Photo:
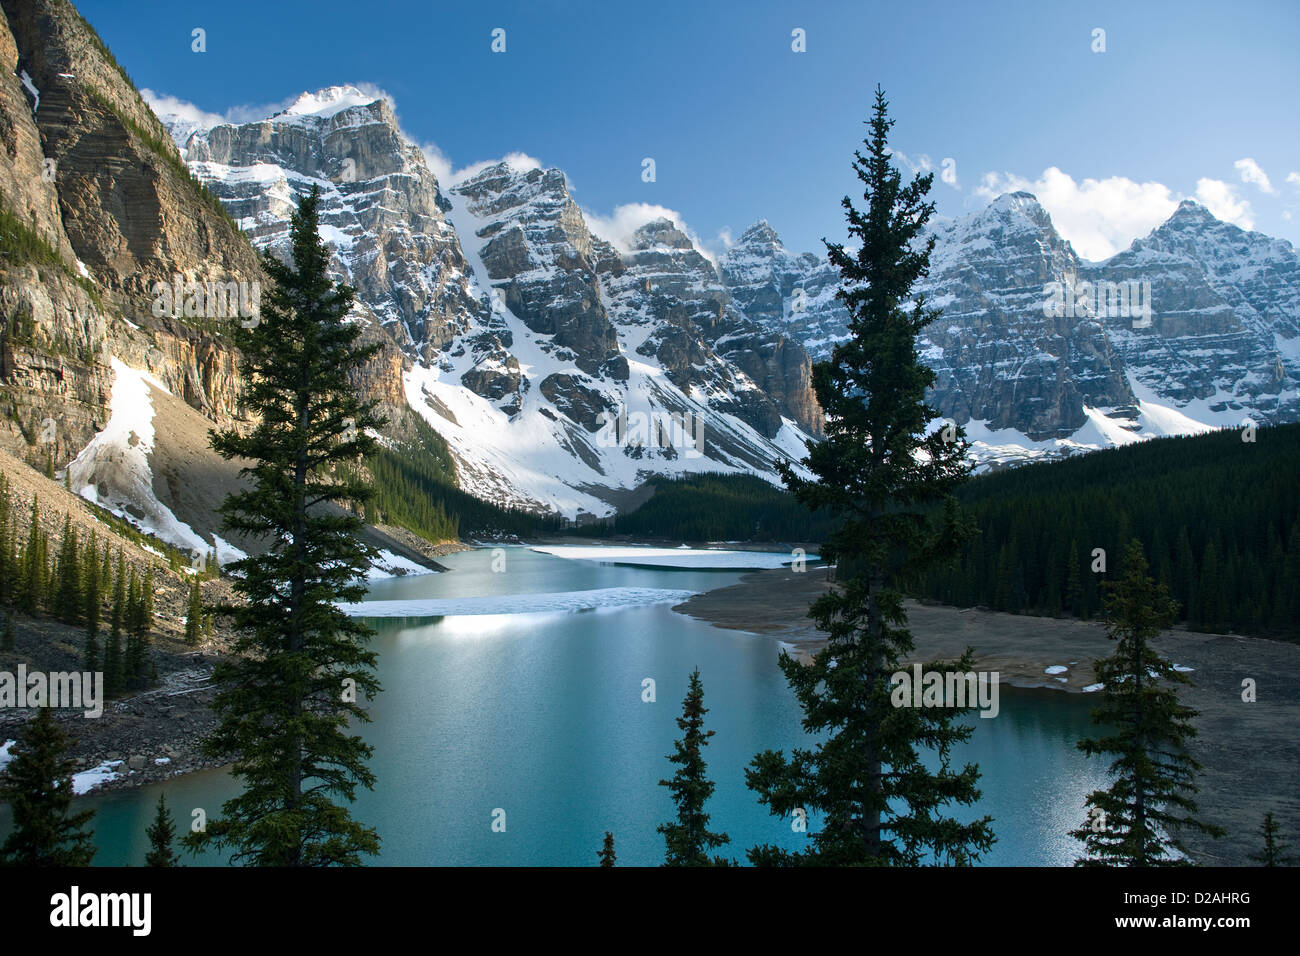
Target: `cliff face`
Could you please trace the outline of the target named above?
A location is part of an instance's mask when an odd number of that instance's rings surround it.
[[[0,5],[0,127],[0,205],[34,236],[40,251],[8,249],[0,260],[0,316],[8,330],[0,350],[0,399],[7,414],[0,428],[0,446],[37,464],[49,456],[60,469],[105,425],[113,378],[110,357],[153,374],[168,390],[215,423],[227,424],[239,417],[242,383],[226,326],[235,318],[155,315],[155,283],[232,283],[250,289],[265,281],[257,253],[219,202],[191,176],[168,133],[85,22],[65,0],[4,0]],[[401,356],[384,335],[386,349],[357,380],[363,390],[394,406],[402,405]]]
[[[389,103],[383,100],[360,101],[335,88],[315,95],[305,94],[284,112],[261,122],[202,130],[185,140],[185,157],[258,247],[282,256],[287,253],[288,219],[297,196],[309,189],[312,182],[329,181],[320,209],[324,236],[335,245],[338,276],[358,289],[358,298],[408,353],[426,361],[486,311],[469,289],[468,270],[455,233],[446,221],[447,201],[418,149],[403,139]]]

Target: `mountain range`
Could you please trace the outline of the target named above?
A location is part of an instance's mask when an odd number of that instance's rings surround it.
[[[300,195],[320,189],[322,236],[332,247],[335,276],[358,290],[354,318],[382,348],[354,383],[388,417],[382,441],[408,448],[426,425],[441,436],[461,487],[488,502],[582,519],[635,505],[652,475],[710,471],[755,473],[777,483],[776,462],[800,457],[822,429],[810,372],[847,334],[847,314],[835,295],[839,278],[823,256],[790,251],[761,219],[719,256],[702,247],[679,221],[653,219],[626,237],[605,236],[575,201],[564,171],[504,160],[441,183],[420,150],[403,135],[390,103],[345,86],[304,93],[285,110],[251,123],[202,125],[180,115],[156,115],[92,30],[65,0],[0,0],[0,149],[0,196],[8,236],[1,259],[0,448],[35,463],[50,462],[81,493],[185,548],[215,540],[214,506],[238,481],[235,468],[206,450],[208,428],[243,423],[241,363],[228,333],[232,315],[190,314],[175,304],[204,290],[260,284],[259,250],[285,255],[291,214]],[[1222,223],[1197,203],[1183,202],[1166,223],[1104,263],[1082,261],[1032,195],[1012,192],[971,215],[936,223],[931,272],[920,291],[941,313],[917,346],[938,375],[931,401],[941,415],[965,426],[981,463],[991,465],[1239,424],[1300,418],[1300,258],[1289,243]],[[158,305],[163,287],[181,293]]]

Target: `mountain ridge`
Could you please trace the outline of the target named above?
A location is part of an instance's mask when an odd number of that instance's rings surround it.
[[[0,355],[9,414],[0,442],[16,453],[70,463],[108,428],[118,366],[155,377],[169,392],[219,426],[241,422],[239,361],[217,325],[153,313],[155,282],[260,281],[255,249],[284,257],[289,217],[298,198],[315,186],[322,191],[322,237],[333,247],[336,278],[358,288],[356,319],[383,348],[356,382],[394,420],[382,440],[400,444],[418,416],[447,442],[462,488],[494,504],[583,518],[611,514],[651,477],[713,471],[756,474],[777,485],[776,462],[800,457],[822,427],[810,371],[846,333],[847,315],[835,297],[840,277],[822,257],[787,249],[766,219],[755,220],[721,256],[706,251],[679,219],[652,219],[615,244],[574,200],[564,171],[509,161],[481,164],[441,183],[422,150],[402,133],[392,103],[345,85],[304,92],[272,115],[249,122],[208,124],[183,115],[136,116],[146,104],[82,19],[62,0],[0,0],[6,20],[0,43],[7,69],[0,91],[15,175],[0,179],[0,201],[32,219],[68,273],[50,277],[21,262],[9,268],[3,318],[34,322],[34,340],[7,338]],[[1281,422],[1300,416],[1300,267],[1291,244],[1221,223],[1196,204],[1182,203],[1170,220],[1102,264],[1082,261],[1032,194],[1009,192],[970,216],[937,222],[934,264],[922,291],[944,313],[918,344],[939,377],[931,400],[941,414],[967,426],[982,464],[1022,460],[1256,420]],[[1127,315],[1053,314],[1051,284],[1143,289],[1150,283],[1151,327],[1134,327]],[[112,461],[77,478],[112,499]],[[38,174],[44,158],[55,158],[61,173],[52,184]],[[101,306],[75,280],[88,276],[106,296]],[[36,110],[17,74],[24,70],[41,97]],[[56,421],[51,441],[35,440],[50,418]],[[84,356],[77,363],[56,357],[60,348]]]

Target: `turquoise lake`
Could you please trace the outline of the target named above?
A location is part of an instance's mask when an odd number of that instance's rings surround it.
[[[779,643],[768,637],[722,630],[673,612],[668,604],[585,611],[373,620],[383,693],[371,703],[372,722],[359,730],[374,747],[375,791],[361,791],[352,812],[382,836],[379,865],[593,865],[605,830],[614,831],[619,864],[653,865],[663,861],[663,839],[654,829],[673,813],[668,791],[656,783],[673,772],[669,762],[688,675],[698,665],[705,689],[706,727],[716,732],[704,754],[717,789],[710,803],[711,828],[730,834],[729,854],[743,861],[745,848],[765,841],[797,849],[807,837],[759,805],[744,783],[744,768],[759,750],[807,745],[796,703],[777,665]],[[975,719],[973,738],[955,756],[981,765],[982,801],[967,815],[990,814],[998,841],[982,862],[994,865],[1069,865],[1079,850],[1067,831],[1083,822],[1085,794],[1106,782],[1100,761],[1086,759],[1074,742],[1091,730],[1088,699],[1053,691],[1018,691],[1004,687],[997,719]],[[511,546],[493,572],[493,550],[468,551],[442,559],[449,572],[373,582],[371,600],[557,593],[619,587],[707,590],[738,581],[740,572],[651,569],[563,559]],[[188,828],[193,807],[215,817],[238,785],[223,771],[207,771],[132,790],[81,797],[78,804],[96,809],[97,865],[139,865],[159,789],[164,790],[181,830]],[[655,680],[656,702],[642,701],[643,679]],[[497,810],[504,810],[505,832],[492,831]],[[186,863],[222,863],[215,853]],[[7,830],[7,808],[0,808],[0,832]]]

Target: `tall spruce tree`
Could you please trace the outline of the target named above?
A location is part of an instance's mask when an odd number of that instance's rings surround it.
[[[379,347],[358,345],[361,325],[348,320],[355,290],[332,282],[328,273],[330,254],[318,235],[318,190],[301,199],[291,224],[291,265],[267,256],[262,260],[273,285],[263,297],[259,323],[235,330],[248,378],[247,404],[258,423],[248,434],[212,432],[212,447],[224,457],[251,460],[243,471],[249,489],[230,496],[222,507],[225,528],[272,543],[266,552],[231,563],[235,590],[246,600],[221,610],[233,619],[236,653],[216,669],[218,726],[207,742],[210,752],[236,754],[232,772],[244,788],[202,832],[187,838],[195,848],[209,841],[232,849],[235,862],[278,866],[359,865],[362,855],[378,853],[378,833],[352,819],[344,802],[354,800],[357,784],[372,789],[375,777],[367,765],[372,748],[347,730],[350,721],[370,719],[359,701],[379,692],[368,625],[341,612],[335,602],[360,600],[365,592],[363,574],[375,552],[357,536],[363,524],[345,505],[369,500],[373,492],[346,465],[373,450],[370,430],[383,424],[370,402],[361,402],[349,378]]]
[[[687,695],[684,699],[682,716],[675,719],[684,736],[675,742],[675,752],[667,758],[678,767],[672,778],[658,781],[660,785],[670,789],[677,812],[676,822],[660,824],[656,831],[664,835],[666,846],[665,866],[693,866],[730,865],[730,861],[722,857],[710,857],[710,851],[730,842],[728,834],[708,831],[709,815],[704,809],[716,786],[708,778],[703,749],[715,732],[703,730],[703,719],[707,711],[703,704],[703,690],[698,667],[690,675]]]
[[[34,718],[26,724],[13,751],[5,776],[0,779],[0,797],[10,804],[13,816],[13,830],[0,849],[0,865],[28,867],[43,866],[89,866],[96,851],[91,831],[84,829],[94,816],[94,810],[71,812],[73,796],[72,775],[75,763],[67,755],[69,740],[47,707],[41,707]]]
[[[814,602],[809,612],[828,645],[806,667],[783,652],[779,663],[803,710],[805,731],[825,736],[813,749],[758,754],[747,773],[748,784],[775,815],[820,812],[826,822],[798,854],[768,845],[749,850],[754,864],[916,864],[927,861],[970,863],[994,841],[987,817],[966,824],[942,815],[945,804],[972,804],[979,798],[977,766],[954,769],[949,759],[952,745],[968,737],[972,728],[956,723],[957,708],[893,707],[889,679],[913,648],[901,592],[936,562],[955,556],[972,529],[959,515],[951,492],[969,475],[968,444],[960,427],[950,423],[925,434],[939,413],[925,403],[925,391],[936,379],[916,351],[917,334],[938,315],[912,288],[927,275],[934,239],[923,234],[935,207],[925,201],[933,176],[917,176],[905,186],[892,164],[886,99],[878,87],[864,154],[858,150],[853,167],[864,188],[865,212],[843,199],[850,237],[861,245],[856,251],[827,241],[829,259],[842,276],[838,297],[849,310],[849,337],[812,371],[817,397],[826,414],[825,439],[811,447],[804,463],[815,477],[803,479],[789,465],[781,468],[786,485],[811,509],[825,508],[841,522],[822,546],[823,557],[837,563],[837,584]],[[939,768],[927,770],[918,749],[934,748]],[[970,669],[970,652],[960,661],[931,669]],[[944,503],[941,514],[931,517],[934,503]]]
[[[1104,615],[1108,637],[1116,642],[1114,654],[1095,663],[1096,679],[1104,685],[1092,722],[1114,729],[1108,736],[1079,740],[1078,747],[1089,755],[1114,754],[1109,768],[1113,781],[1109,788],[1092,792],[1087,799],[1088,814],[1085,824],[1070,834],[1084,843],[1085,855],[1075,864],[1111,866],[1165,866],[1186,864],[1172,843],[1174,828],[1193,829],[1218,837],[1224,831],[1195,819],[1195,775],[1201,766],[1187,751],[1188,742],[1198,734],[1191,722],[1198,712],[1179,703],[1178,687],[1191,681],[1153,648],[1150,642],[1174,622],[1178,609],[1168,592],[1153,582],[1141,543],[1133,539],[1125,550],[1119,580],[1105,583]]]
[[[155,818],[151,825],[146,828],[146,835],[149,841],[150,847],[145,859],[147,867],[174,867],[179,865],[180,856],[175,850],[175,825],[171,814],[166,806],[164,793],[160,793],[156,808]]]
[[[1084,599],[1084,592],[1081,575],[1082,562],[1077,540],[1071,540],[1067,554],[1067,573],[1065,595],[1066,606],[1072,614],[1080,618],[1087,618],[1087,609]]]

